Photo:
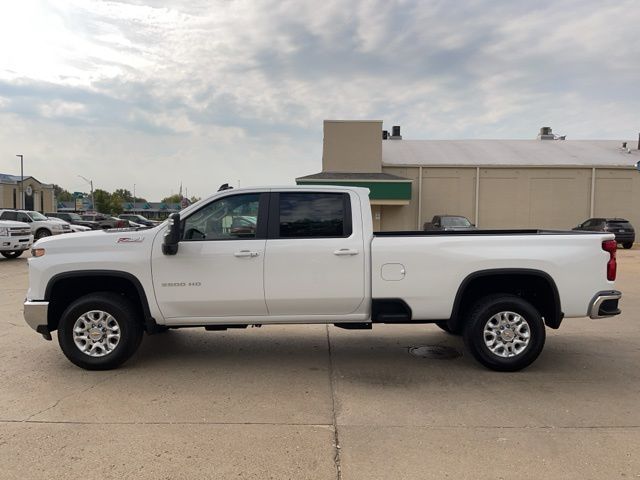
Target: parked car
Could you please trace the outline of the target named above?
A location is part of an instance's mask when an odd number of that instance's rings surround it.
[[[475,230],[476,228],[465,216],[445,215],[437,215],[432,218],[431,222],[426,222],[422,228],[426,231],[447,231],[470,230]]]
[[[25,322],[49,340],[54,329],[66,358],[82,368],[98,370],[116,368],[136,352],[144,332],[153,333],[169,328],[196,327],[214,330],[269,324],[330,324],[349,329],[371,329],[375,323],[442,324],[452,333],[464,333],[466,347],[479,362],[493,370],[514,371],[530,365],[540,354],[545,342],[545,327],[557,329],[565,317],[607,318],[619,314],[618,302],[622,295],[616,288],[616,244],[612,233],[586,232],[472,230],[449,232],[373,232],[368,189],[353,187],[321,186],[295,186],[280,188],[251,188],[224,190],[171,216],[169,221],[154,229],[106,232],[100,235],[74,235],[45,239],[36,244],[29,265],[29,287],[24,307]],[[243,219],[237,230],[232,227],[236,218]]]
[[[57,222],[63,224],[68,225],[70,228],[71,232],[76,232],[91,231],[92,229],[86,226],[70,224],[70,223],[60,218],[54,217],[48,217],[49,219]]]
[[[154,227],[162,223],[152,220],[148,219],[142,215],[134,214],[120,214],[119,218],[144,226],[149,227]]]
[[[119,228],[126,228],[129,226],[127,221],[107,215],[103,214],[87,215],[89,214],[81,216],[83,220],[87,220],[89,221],[96,222],[100,228],[104,229]]]
[[[31,231],[34,236],[35,240],[54,235],[69,233],[71,230],[69,224],[65,225],[50,219],[36,211],[18,210],[0,210],[0,220],[10,220],[22,222],[29,224]]]
[[[101,227],[97,222],[88,220],[83,220],[79,214],[72,212],[54,212],[52,213],[46,213],[45,216],[52,218],[59,218],[67,222],[72,225],[78,225],[88,227],[91,229],[100,229]]]
[[[573,230],[590,231],[614,233],[616,242],[622,245],[626,249],[631,249],[635,240],[635,232],[634,228],[628,220],[620,218],[591,218],[573,228]]]
[[[18,257],[32,246],[34,238],[28,223],[5,220],[0,220],[0,254],[6,258],[12,259]]]

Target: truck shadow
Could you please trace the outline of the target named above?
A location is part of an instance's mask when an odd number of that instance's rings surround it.
[[[564,379],[569,382],[584,381],[602,381],[635,371],[631,353],[610,351],[607,356],[593,348],[594,342],[600,344],[603,339],[580,336],[550,336],[542,354],[531,366],[521,372],[507,373],[492,372],[479,365],[464,349],[462,338],[442,332],[434,326],[426,326],[419,332],[412,326],[412,332],[384,330],[346,332],[330,327],[331,350],[328,346],[325,327],[309,326],[306,333],[299,327],[267,327],[260,329],[220,332],[206,332],[201,329],[177,329],[160,335],[146,336],[137,355],[126,364],[135,368],[166,368],[175,363],[192,365],[196,368],[231,367],[237,370],[299,368],[328,370],[332,368],[335,376],[377,385],[406,386],[416,382],[422,383],[435,375],[442,381],[448,377],[453,382],[460,381],[460,375],[471,380],[486,381],[495,377],[532,380],[541,376],[547,379]],[[442,346],[451,348],[462,354],[455,358],[425,358],[410,354],[411,347]]]

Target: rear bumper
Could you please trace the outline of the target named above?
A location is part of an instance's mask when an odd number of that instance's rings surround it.
[[[589,308],[589,316],[593,319],[604,318],[614,316],[619,314],[622,312],[618,307],[618,303],[622,295],[619,291],[612,290],[610,291],[601,291],[596,294],[590,303]]]
[[[48,311],[49,301],[32,301],[26,300],[24,303],[24,317],[27,324],[37,332],[43,335],[47,340],[51,340],[51,336],[48,327]]]
[[[620,243],[633,242],[635,241],[635,233],[633,232],[617,233],[614,232],[616,242]]]

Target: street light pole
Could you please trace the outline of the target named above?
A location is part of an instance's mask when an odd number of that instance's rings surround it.
[[[96,208],[94,198],[93,182],[85,177],[81,175],[77,175],[81,178],[90,184],[91,192],[92,209],[95,211]]]
[[[133,187],[133,201],[134,205],[136,201],[136,196],[135,192],[136,188],[136,184],[134,182]],[[135,204],[134,207],[135,209]]]
[[[20,157],[21,167],[21,185],[20,189],[21,195],[21,209],[25,209],[24,188],[24,183],[23,162],[23,155],[18,153],[17,157]]]

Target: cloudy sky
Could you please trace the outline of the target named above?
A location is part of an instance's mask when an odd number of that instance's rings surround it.
[[[86,189],[78,174],[93,179],[96,189],[136,188],[138,194],[154,201],[177,190],[181,181],[191,195],[205,196],[225,182],[249,185],[293,182],[294,177],[321,170],[322,119],[383,119],[387,128],[400,123],[405,138],[533,138],[542,124],[570,138],[634,139],[640,129],[640,6],[636,0],[536,0],[346,1],[227,0],[147,2],[141,1],[22,1],[4,2],[0,19],[0,173],[19,173],[18,153],[25,155],[25,173],[74,191]]]

